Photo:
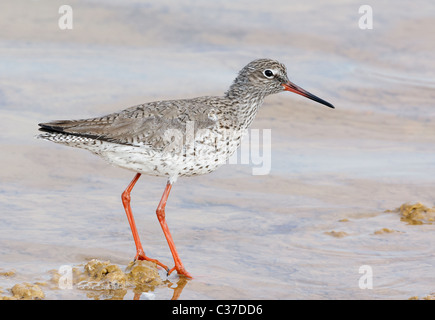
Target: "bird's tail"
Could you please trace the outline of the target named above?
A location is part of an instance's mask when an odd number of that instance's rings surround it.
[[[44,132],[34,137],[36,138],[67,145],[72,145],[76,147],[80,147],[80,144],[86,144],[94,140],[85,135],[81,135],[67,132],[68,128],[72,127],[76,125],[75,121],[65,120],[58,121],[54,121],[46,123],[39,123],[39,131]]]

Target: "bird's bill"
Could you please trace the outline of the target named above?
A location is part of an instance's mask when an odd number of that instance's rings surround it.
[[[335,108],[333,105],[326,101],[320,98],[301,88],[289,81],[290,82],[284,83],[281,85],[283,86],[285,91],[288,91],[296,93],[312,100],[318,102],[331,108]]]

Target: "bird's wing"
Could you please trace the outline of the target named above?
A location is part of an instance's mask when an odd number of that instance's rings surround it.
[[[82,136],[104,141],[130,145],[145,145],[157,149],[161,149],[166,147],[173,141],[173,137],[175,133],[185,134],[189,122],[194,126],[194,130],[201,129],[211,129],[216,125],[217,117],[215,108],[209,103],[207,97],[202,97],[193,99],[160,101],[148,103],[131,107],[119,112],[100,117],[87,119],[75,120],[62,120],[39,124],[40,130]]]

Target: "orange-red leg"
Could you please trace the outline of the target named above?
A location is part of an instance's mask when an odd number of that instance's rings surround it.
[[[131,229],[136,248],[137,253],[134,260],[144,260],[151,261],[161,266],[167,271],[170,269],[167,266],[155,259],[152,259],[146,256],[141,244],[137,229],[135,223],[130,204],[131,198],[130,193],[141,175],[142,174],[138,173],[136,175],[124,192],[123,192],[121,197],[127,216]]]
[[[185,276],[189,278],[193,277],[186,271],[176,250],[174,242],[171,235],[165,219],[165,208],[166,204],[172,185],[169,181],[168,181],[160,202],[158,206],[156,211],[157,217],[161,226],[168,243],[170,249],[174,260],[175,265],[169,272],[168,270],[168,275],[172,273],[176,269],[177,273]]]

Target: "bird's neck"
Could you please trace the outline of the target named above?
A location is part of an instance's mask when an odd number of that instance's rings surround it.
[[[237,92],[235,95],[235,92],[228,91],[225,97],[233,102],[230,104],[233,109],[233,114],[237,114],[237,119],[231,119],[238,122],[238,127],[243,130],[249,128],[253,121],[259,109],[263,103],[265,95],[255,91],[253,92],[246,91],[242,92]]]

